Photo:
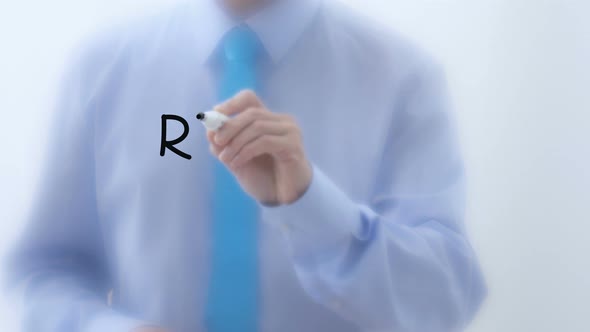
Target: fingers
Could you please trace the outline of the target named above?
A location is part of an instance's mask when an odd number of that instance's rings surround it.
[[[273,129],[269,122],[276,122],[280,120],[280,116],[262,108],[249,108],[249,109],[227,122],[224,125],[218,132],[215,138],[215,142],[220,145],[226,145],[244,130],[252,125],[259,126],[259,123],[265,122],[270,128],[259,128],[260,129]],[[251,128],[254,129],[259,129],[257,128]]]
[[[230,168],[236,169],[246,164],[253,159],[259,156],[266,154],[279,155],[286,151],[290,150],[293,142],[289,135],[275,136],[277,135],[263,135],[246,144],[234,158],[229,163]]]
[[[230,99],[219,105],[214,108],[214,110],[229,116],[235,115],[247,109],[252,108],[263,108],[264,106],[262,102],[254,92],[250,90],[243,90],[236,95]]]
[[[299,130],[294,118],[288,115],[273,113],[267,110],[254,92],[247,90],[238,93],[235,97],[216,107],[215,110],[229,116],[236,115],[229,120],[216,132],[207,132],[211,153],[214,155],[230,168],[237,168],[263,154],[273,154],[282,160],[292,152],[296,152],[300,150],[295,148],[300,140]]]
[[[209,134],[210,148],[211,153],[231,169],[235,169],[240,167],[257,157],[264,154],[270,154],[275,156],[284,161],[289,159],[289,156],[296,155],[299,140],[298,131],[289,129],[294,126],[288,123],[279,123],[278,127],[276,123],[270,123],[271,127],[279,130],[276,131],[269,130],[262,133],[255,130],[244,130],[230,145],[226,146],[219,145],[214,142],[214,138],[215,134]]]
[[[211,152],[215,157],[219,157],[219,156],[223,150],[223,147],[218,145],[214,142],[214,140],[216,133],[212,131],[208,131],[210,132],[207,132],[207,136],[210,143],[209,147]]]
[[[247,144],[264,135],[275,136],[282,136],[288,134],[291,126],[287,123],[275,121],[258,121],[252,123],[238,134],[228,145],[224,147],[223,152],[218,156],[224,163],[230,163],[234,158],[243,148]]]

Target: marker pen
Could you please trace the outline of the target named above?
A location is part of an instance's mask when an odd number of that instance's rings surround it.
[[[216,131],[230,118],[225,115],[216,111],[208,111],[206,112],[198,113],[196,117],[208,130]]]

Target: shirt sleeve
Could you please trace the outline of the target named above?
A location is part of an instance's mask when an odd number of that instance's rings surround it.
[[[119,332],[128,332],[133,328],[149,324],[111,309],[107,302],[107,294],[113,287],[105,255],[101,229],[98,218],[95,193],[93,99],[96,89],[94,68],[99,72],[102,67],[98,65],[101,56],[91,52],[89,47],[80,47],[74,54],[68,65],[69,69],[63,79],[55,109],[56,119],[51,135],[46,163],[42,167],[41,179],[23,235],[8,257],[7,278],[9,289],[14,290],[15,295],[22,295],[23,310],[22,331],[41,332],[96,332],[100,331]]]
[[[444,76],[436,66],[431,64],[420,67],[407,77],[399,94],[399,102],[394,111],[379,170],[375,177],[376,186],[371,198],[365,202],[355,201],[315,164],[312,182],[306,193],[292,205],[264,208],[265,220],[282,225],[298,278],[309,296],[366,331],[454,331],[463,327],[471,320],[486,294],[485,284],[475,255],[466,237],[463,225],[464,195],[464,172],[448,105]]]

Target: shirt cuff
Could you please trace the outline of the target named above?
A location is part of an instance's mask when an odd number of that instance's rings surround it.
[[[106,331],[111,332],[131,332],[141,327],[150,326],[155,326],[155,325],[124,315],[113,310],[109,310],[99,314],[88,323],[84,332],[102,332]]]
[[[335,242],[341,243],[345,240],[349,241],[355,237],[359,240],[365,240],[369,232],[369,224],[363,216],[365,208],[351,200],[346,193],[342,190],[319,169],[314,164],[313,169],[313,177],[309,187],[302,197],[292,204],[275,207],[263,207],[263,218],[272,224],[279,224],[293,239],[305,237],[306,241],[318,245],[328,245]]]

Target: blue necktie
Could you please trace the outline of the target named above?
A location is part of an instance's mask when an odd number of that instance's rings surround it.
[[[206,326],[209,332],[256,332],[258,323],[258,204],[245,193],[229,170],[220,162],[215,159],[214,175],[212,239],[212,268],[205,317]],[[220,101],[227,100],[240,91],[246,89],[256,90],[256,63],[259,47],[258,39],[252,31],[244,27],[238,27],[229,32],[223,40],[223,75],[219,92]]]

